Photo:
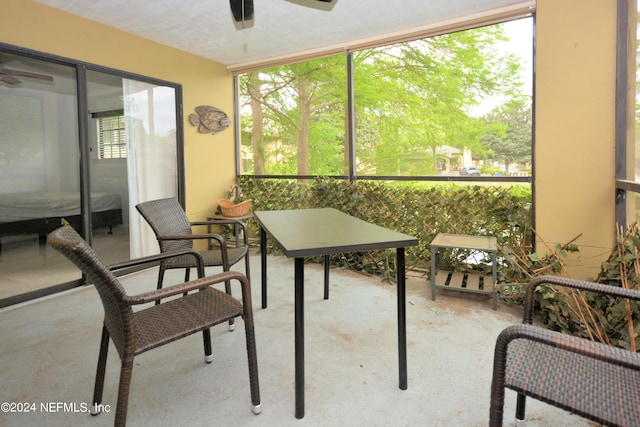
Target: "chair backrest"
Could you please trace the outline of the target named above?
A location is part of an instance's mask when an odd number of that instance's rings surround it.
[[[118,351],[122,355],[125,348],[125,343],[130,342],[134,336],[133,312],[130,306],[123,302],[126,292],[115,275],[104,265],[95,252],[78,234],[71,226],[64,226],[49,234],[47,241],[49,245],[73,262],[84,274],[88,283],[94,285],[100,296],[105,312],[104,323]]]
[[[156,236],[167,236],[190,235],[192,234],[190,222],[184,210],[176,198],[167,198],[144,202],[137,204],[136,208],[151,227]],[[159,240],[159,243],[161,252],[170,252],[188,249],[192,249],[193,245],[193,241],[189,239],[185,240],[173,240],[165,241]]]

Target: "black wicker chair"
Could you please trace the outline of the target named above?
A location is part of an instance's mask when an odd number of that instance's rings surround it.
[[[204,260],[205,267],[220,266],[227,272],[232,266],[244,258],[245,262],[245,275],[250,279],[249,249],[248,236],[246,225],[242,221],[231,219],[218,219],[210,221],[190,222],[184,210],[175,197],[144,202],[136,205],[136,208],[155,233],[162,253],[193,249],[193,240],[207,240],[210,246],[209,250],[200,251]],[[192,227],[199,226],[224,225],[225,223],[242,227],[244,239],[243,244],[236,247],[228,247],[224,238],[217,234],[192,234]],[[167,269],[185,269],[185,282],[189,280],[190,269],[196,266],[193,257],[185,256],[181,257],[174,257],[161,261],[158,279],[158,289],[162,288],[164,274]],[[231,292],[227,283],[227,293]],[[215,248],[211,246],[215,240]]]
[[[601,284],[552,276],[546,276],[532,280],[527,289],[523,324],[506,328],[499,336],[496,343],[491,391],[490,426],[501,426],[503,421],[503,409],[506,387],[518,392],[516,414],[517,420],[525,420],[525,400],[528,396],[605,425],[625,426],[640,425],[640,354],[532,325],[535,288],[542,284],[562,286],[640,301],[640,291]]]
[[[94,391],[93,408],[101,408],[109,340],[113,341],[121,360],[121,367],[115,421],[115,425],[122,426],[126,423],[129,390],[134,357],[142,353],[198,332],[203,332],[206,363],[213,361],[209,328],[237,317],[242,317],[244,321],[248,359],[251,399],[254,413],[259,414],[261,409],[256,348],[252,308],[250,283],[243,274],[235,272],[225,272],[205,277],[201,254],[195,251],[182,251],[175,254],[161,254],[106,266],[100,260],[91,247],[68,225],[50,233],[48,243],[78,266],[84,274],[88,283],[94,284],[102,301],[105,313]],[[197,260],[199,279],[158,290],[129,296],[112,271],[157,262],[175,255],[192,257]],[[238,280],[242,289],[242,303],[223,291],[212,288],[213,284]],[[183,297],[168,299],[163,303],[134,311],[131,307],[186,293],[184,292],[199,290]]]

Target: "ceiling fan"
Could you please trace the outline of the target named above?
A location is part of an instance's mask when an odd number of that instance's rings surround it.
[[[22,81],[16,77],[24,77],[37,79],[47,81],[54,81],[52,76],[36,73],[7,68],[4,63],[0,63],[0,81],[12,86],[17,85],[22,83]]]
[[[254,19],[254,9],[253,0],[230,0],[230,6],[234,21],[237,23],[242,23],[242,28],[245,28],[244,22]],[[330,10],[337,0],[286,0],[294,3],[303,6],[326,10]],[[314,5],[315,2],[318,6]]]

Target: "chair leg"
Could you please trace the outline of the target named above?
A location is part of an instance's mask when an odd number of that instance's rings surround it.
[[[206,363],[210,363],[213,361],[212,350],[210,331],[210,329],[207,329],[203,331],[203,340],[204,344],[205,360]]]
[[[157,289],[162,289],[163,284],[163,280],[166,269],[162,267],[162,264],[159,269],[158,279],[157,284]],[[160,300],[155,301],[156,306],[157,305],[160,304]]]
[[[231,284],[230,281],[225,281],[225,292],[229,295],[231,296],[232,294]],[[231,331],[235,330],[235,318],[233,318],[228,321],[229,326],[229,331]],[[223,270],[224,272],[231,271],[229,267],[225,265],[223,265]]]
[[[252,407],[252,410],[256,415],[261,413],[262,409],[260,394],[258,368],[255,335],[255,331],[252,314],[243,316],[245,327],[246,342],[248,361],[250,386]]]
[[[503,383],[496,382],[496,377],[494,372],[494,376],[491,387],[490,412],[489,427],[499,427],[503,426],[504,408],[504,404],[505,392],[504,388]]]
[[[102,398],[106,368],[106,364],[110,337],[106,327],[103,325],[99,355],[96,373],[96,377],[94,386],[93,405],[91,412],[92,415],[99,415],[102,411]]]
[[[494,361],[490,397],[490,412],[489,427],[500,427],[503,425],[504,411],[505,389],[506,364],[507,356],[507,349],[508,341],[504,342],[503,335],[499,335],[495,346],[494,355]]]
[[[190,275],[190,268],[186,268],[185,270],[185,274],[184,281],[185,283],[189,281]],[[186,292],[182,294],[185,296],[189,293]]]
[[[117,403],[114,426],[125,426],[126,422],[128,406],[128,401],[129,389],[132,375],[133,361],[133,357],[126,357],[122,360]]]
[[[162,289],[163,284],[163,280],[166,269],[165,268],[161,266],[159,269],[158,279],[157,284],[157,289]]]
[[[516,412],[516,419],[519,421],[524,421],[525,417],[526,403],[526,396],[522,394],[518,393],[517,397]]]
[[[250,263],[249,256],[248,252],[245,256],[245,268],[246,276],[249,280],[249,281],[251,280],[250,273]]]
[[[225,290],[227,294],[231,296],[232,294],[230,281],[225,281]],[[228,329],[230,330],[228,331],[234,331],[235,329],[235,318],[231,318],[228,323],[229,325]],[[224,270],[227,271],[228,271],[228,269]]]

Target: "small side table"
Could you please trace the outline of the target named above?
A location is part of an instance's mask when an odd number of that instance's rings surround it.
[[[251,212],[245,215],[236,217],[227,217],[223,215],[216,215],[208,217],[207,218],[208,221],[215,221],[216,219],[225,220],[231,219],[246,222],[247,219],[253,218],[253,213]],[[234,223],[234,233],[236,241],[236,247],[238,247],[239,243],[240,225]],[[211,233],[211,224],[208,227],[208,232]],[[209,249],[212,249],[212,243],[209,244]]]
[[[497,309],[497,292],[495,286],[497,282],[497,241],[495,237],[462,235],[439,233],[430,244],[431,257],[431,282],[432,300],[435,300],[437,288],[491,295],[493,296],[493,310]],[[465,273],[449,271],[438,271],[441,266],[438,257],[444,249],[459,249],[491,253],[492,263],[492,276],[473,273]]]

